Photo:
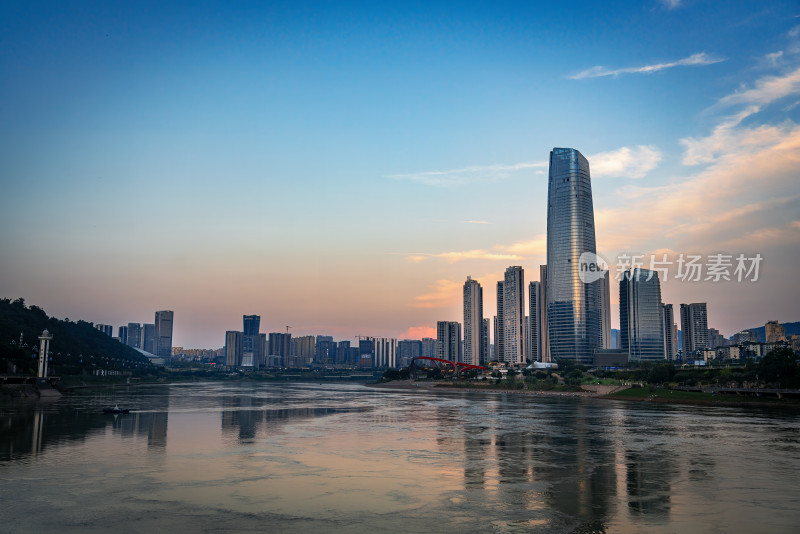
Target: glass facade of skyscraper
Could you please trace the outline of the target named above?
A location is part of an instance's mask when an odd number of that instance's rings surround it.
[[[567,359],[591,365],[593,361],[594,351],[602,338],[601,331],[600,281],[585,284],[581,279],[579,260],[583,253],[596,253],[596,246],[592,195],[588,162],[578,150],[566,148],[554,148],[550,154],[547,223],[547,315],[550,357],[554,360]]]
[[[620,325],[622,349],[628,352],[630,361],[664,360],[666,356],[664,333],[664,321],[658,272],[638,268],[623,272],[620,282]]]
[[[172,353],[173,320],[174,316],[174,312],[169,310],[155,311],[154,336],[154,353],[159,357],[164,358],[168,363],[171,359]]]

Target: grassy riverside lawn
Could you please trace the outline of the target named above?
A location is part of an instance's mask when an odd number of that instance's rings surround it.
[[[656,388],[652,389],[647,387],[636,387],[627,389],[602,397],[609,399],[684,404],[733,406],[768,406],[800,408],[800,401],[793,399],[779,399],[775,397],[759,397],[752,395],[718,394],[684,391]]]

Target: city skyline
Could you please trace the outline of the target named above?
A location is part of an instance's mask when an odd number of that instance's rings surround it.
[[[11,104],[0,111],[0,184],[5,202],[0,217],[0,295],[40,306],[53,315],[117,326],[152,318],[152,310],[174,310],[173,346],[220,347],[226,331],[239,331],[242,313],[261,315],[262,331],[333,335],[336,339],[436,337],[436,322],[462,320],[462,284],[467,275],[489,290],[483,302],[485,319],[496,316],[493,289],[509,265],[520,265],[535,282],[537,268],[546,263],[547,153],[555,146],[575,147],[585,155],[592,170],[597,252],[611,263],[621,254],[763,256],[758,282],[660,280],[664,303],[708,302],[709,326],[728,336],[771,319],[794,321],[800,291],[792,278],[800,242],[797,177],[800,154],[800,13],[795,2],[729,3],[653,2],[618,5],[584,2],[566,8],[512,3],[484,6],[432,3],[424,7],[276,3],[253,7],[160,5],[147,9],[127,5],[46,3],[3,6],[5,49],[0,55],[0,97]],[[611,326],[619,329],[618,294],[611,290]]]

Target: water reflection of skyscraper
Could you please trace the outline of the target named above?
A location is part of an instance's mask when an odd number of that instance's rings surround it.
[[[152,407],[160,411],[134,412],[124,416],[115,417],[113,421],[113,427],[123,438],[140,437],[146,437],[149,450],[157,452],[166,450],[167,440],[168,414],[169,406],[169,396],[158,396],[152,400]]]
[[[105,432],[107,428],[124,439],[130,439],[139,436],[147,436],[149,449],[164,450],[166,446],[168,400],[164,396],[163,405],[164,412],[153,412],[133,413],[122,416],[105,416],[99,413],[97,408],[80,409],[67,405],[17,407],[12,411],[4,412],[0,411],[0,426],[3,430],[0,446],[0,460],[10,460],[28,455],[38,455],[51,448],[69,444],[73,442],[85,440],[93,435]]]
[[[582,522],[602,525],[613,515],[617,488],[613,441],[606,428],[607,421],[598,419],[596,407],[590,411],[581,403],[565,405],[551,405],[545,399],[540,407],[522,406],[517,430],[497,432],[490,413],[479,420],[462,414],[454,415],[445,410],[439,417],[441,427],[437,442],[445,450],[455,455],[461,447],[456,447],[447,437],[450,429],[458,428],[457,419],[464,421],[462,425],[464,486],[470,503],[475,506],[503,506],[517,520],[537,525],[554,519],[538,515],[538,510],[552,509]],[[499,428],[514,428],[514,425],[500,423]],[[480,495],[469,492],[481,488]],[[507,399],[511,402],[526,402],[518,399]]]
[[[670,450],[649,449],[645,451],[626,450],[626,483],[629,508],[633,514],[649,515],[664,522],[668,522],[671,505],[671,481],[677,473],[675,462]]]
[[[231,396],[222,398],[221,427],[224,436],[229,439],[234,438],[243,444],[255,439],[260,435],[267,435],[278,430],[281,425],[298,420],[307,419],[354,411],[367,411],[363,408],[332,408],[326,407],[268,408],[264,399],[249,395]]]

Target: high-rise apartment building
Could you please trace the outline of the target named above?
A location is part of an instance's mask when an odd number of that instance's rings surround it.
[[[399,340],[397,348],[397,355],[398,365],[401,367],[407,367],[410,363],[411,360],[422,355],[422,344],[420,340]]]
[[[463,357],[461,351],[462,346],[461,339],[461,324],[457,322],[443,321],[437,322],[437,358],[444,359],[453,362],[461,362]]]
[[[229,367],[238,367],[242,365],[243,343],[243,333],[238,331],[226,331],[225,340],[225,365]]]
[[[96,329],[109,336],[109,337],[113,337],[113,327],[112,325],[102,324],[96,324],[95,327]]]
[[[708,336],[709,342],[709,348],[714,349],[727,346],[728,343],[724,336],[720,333],[718,329],[713,328],[709,328],[709,332]]]
[[[142,324],[140,346],[144,351],[155,355],[155,324]]]
[[[486,365],[491,360],[490,347],[490,327],[488,318],[484,318],[482,322],[481,335],[481,358],[480,365]]]
[[[304,367],[312,362],[315,354],[315,336],[309,336],[300,336],[292,338],[290,342],[290,355],[292,358],[291,366],[296,367]]]
[[[334,341],[332,336],[317,335],[316,339],[314,360],[319,363],[324,364],[331,364],[336,363],[336,344]]]
[[[260,316],[256,315],[243,315],[242,347],[241,366],[259,368],[261,365],[260,357],[261,353],[259,329],[260,329]]]
[[[696,351],[705,349],[709,347],[708,330],[707,303],[680,304],[682,348],[684,361],[692,360]]]
[[[667,359],[672,361],[676,359],[678,350],[677,329],[675,322],[674,312],[672,304],[663,304],[664,335],[665,343],[665,350]]]
[[[540,315],[542,307],[541,302],[541,282],[531,281],[528,287],[528,310],[529,310],[527,350],[527,358],[532,362],[537,361],[542,362],[541,332],[541,319]]]
[[[505,353],[505,335],[504,331],[505,327],[504,316],[504,281],[498,281],[496,285],[496,295],[497,311],[494,320],[494,333],[495,351],[496,361],[504,361]]]
[[[396,352],[397,340],[394,338],[379,338],[373,337],[369,339],[373,342],[374,352],[374,367],[391,368],[396,367]]]
[[[468,276],[463,288],[463,308],[464,352],[463,357],[465,363],[477,365],[485,359],[482,349],[483,345],[481,339],[481,334],[483,326],[483,297],[481,285],[475,280]]]
[[[733,337],[733,343],[737,345],[744,343],[756,343],[759,341],[759,337],[757,331],[748,329],[749,330],[743,330],[737,333]]]
[[[154,348],[156,352],[154,354],[168,362],[170,361],[172,354],[173,319],[174,315],[173,311],[165,310],[155,312]]]
[[[374,366],[375,347],[374,341],[370,338],[367,337],[363,338],[359,338],[359,358],[358,365],[362,367],[370,367]]]
[[[128,332],[126,344],[134,348],[141,348],[141,332],[142,328],[140,323],[128,323],[127,328],[127,332]]]
[[[622,350],[628,352],[630,361],[643,361],[664,360],[666,356],[664,336],[664,325],[659,278],[657,272],[639,268],[623,272],[620,282],[620,326],[622,346]]]
[[[431,338],[424,338],[421,340],[422,346],[422,356],[429,357],[437,357],[438,350],[437,349],[437,339]]]
[[[611,318],[610,295],[610,271],[604,270],[602,279],[598,280],[599,285],[601,312],[600,316],[601,320],[601,333],[600,348],[605,349],[611,349],[612,340],[611,339]]]
[[[524,272],[521,266],[511,266],[506,269],[503,284],[503,308],[504,357],[502,361],[511,365],[518,365],[525,362],[525,346],[526,342],[525,327],[525,302]]]
[[[784,326],[776,320],[771,320],[773,321],[768,321],[765,325],[765,338],[767,343],[774,343],[779,342],[786,341],[785,330]]]
[[[547,315],[547,265],[540,265],[540,309],[539,313],[540,325],[540,340],[541,362],[550,362],[549,337],[549,333]]]
[[[291,339],[291,333],[270,333],[268,341],[268,365],[278,367],[289,367]]]
[[[351,357],[351,342],[349,340],[337,342],[336,347],[336,364],[348,364],[352,365],[357,363],[357,349],[358,348],[352,347],[356,352],[356,355]]]
[[[596,246],[592,194],[588,161],[578,150],[566,148],[554,148],[550,154],[547,221],[547,311],[550,355],[554,360],[567,359],[589,365],[593,364],[594,350],[600,347],[601,334],[600,283],[585,283],[581,280],[579,260],[584,253],[596,254]]]
[[[121,343],[127,345],[128,330],[128,326],[119,326],[118,329],[118,338]]]

